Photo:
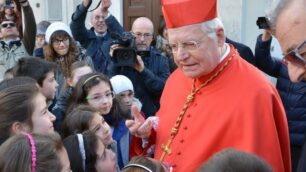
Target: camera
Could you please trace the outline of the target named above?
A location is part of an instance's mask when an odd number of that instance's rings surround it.
[[[256,23],[260,30],[261,29],[270,29],[271,25],[269,19],[270,18],[264,17],[258,17],[257,21],[256,22]]]
[[[137,62],[137,55],[139,55],[143,57],[145,56],[149,56],[150,55],[150,51],[137,51],[136,42],[135,43],[135,38],[132,33],[128,32],[125,32],[121,35],[115,33],[111,33],[111,37],[115,40],[112,43],[112,45],[117,44],[121,47],[116,49],[115,49],[113,53],[112,61],[113,61],[115,66],[128,66],[133,67]]]

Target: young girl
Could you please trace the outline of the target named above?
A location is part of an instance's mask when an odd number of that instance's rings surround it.
[[[50,133],[54,132],[53,123],[55,120],[55,116],[47,110],[46,98],[41,94],[37,86],[21,85],[16,85],[5,88],[0,91],[0,144],[4,142],[7,138],[13,135],[23,132],[46,133]]]
[[[72,134],[77,133],[81,133],[87,130],[89,130],[95,133],[103,143],[107,146],[111,145],[114,141],[112,138],[110,126],[105,122],[104,118],[100,115],[99,111],[92,107],[87,105],[78,105],[72,112],[68,114],[64,121],[62,128],[62,138],[65,138]]]
[[[123,75],[115,75],[110,79],[114,92],[115,96],[115,100],[119,103],[120,109],[121,107],[122,112],[126,114],[125,116],[131,116],[131,109],[132,105],[136,106],[139,111],[141,110],[142,105],[140,101],[134,96],[134,88],[132,83],[130,79]]]
[[[72,63],[70,72],[67,77],[66,80],[67,88],[61,93],[57,99],[55,106],[52,109],[52,113],[55,114],[56,118],[55,125],[54,123],[55,129],[55,130],[61,133],[61,126],[63,121],[65,117],[65,114],[67,109],[67,105],[70,97],[72,93],[72,91],[80,77],[86,74],[94,72],[93,71],[93,69],[84,61],[77,61],[73,63]]]
[[[115,154],[111,151],[105,148],[104,144],[100,140],[93,132],[88,131],[81,134],[72,135],[64,139],[64,145],[67,150],[71,166],[72,171],[75,172],[116,172],[115,158]]]
[[[73,93],[72,98],[73,101],[70,107],[70,110],[78,104],[86,104],[95,108],[99,110],[100,114],[104,117],[105,121],[111,126],[113,139],[117,141],[117,154],[118,164],[121,169],[129,160],[129,150],[130,136],[128,128],[125,125],[125,120],[131,118],[127,114],[123,113],[117,101],[113,100],[114,96],[112,87],[109,79],[105,75],[98,73],[91,73],[81,77],[76,86]]]
[[[60,138],[58,134],[35,134],[24,133],[13,136],[9,139],[0,146],[0,171],[15,172],[41,172],[45,171],[52,172],[70,172],[70,165],[67,153]]]

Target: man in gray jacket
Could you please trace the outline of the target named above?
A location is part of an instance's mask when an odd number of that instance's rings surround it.
[[[5,19],[1,21],[0,28],[1,33],[3,37],[2,41],[0,43],[0,80],[2,80],[6,70],[13,67],[16,61],[22,57],[32,55],[34,50],[36,31],[36,24],[33,12],[28,1],[26,0],[19,0],[22,10],[24,14],[24,30],[23,39],[20,40],[19,35],[20,34],[17,29],[15,22],[10,20]]]

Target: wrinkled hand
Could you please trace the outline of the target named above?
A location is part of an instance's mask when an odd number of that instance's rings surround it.
[[[144,67],[144,63],[141,57],[142,56],[137,55],[137,63],[134,65],[134,69],[138,71],[138,72],[142,72],[143,71],[145,66]]]
[[[147,138],[150,136],[152,127],[152,123],[151,120],[145,120],[136,106],[132,106],[132,114],[134,117],[134,119],[132,120],[126,120],[125,125],[126,123],[127,129],[128,127],[131,133],[131,134],[141,138]]]

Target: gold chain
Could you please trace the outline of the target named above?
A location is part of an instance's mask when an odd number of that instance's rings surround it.
[[[161,156],[160,161],[162,162],[167,153],[169,156],[172,152],[170,148],[172,142],[177,134],[179,130],[180,125],[187,110],[190,104],[194,100],[195,96],[201,89],[207,85],[221,73],[230,62],[236,54],[235,52],[225,63],[216,73],[203,83],[197,88],[195,88],[195,78],[193,81],[192,89],[191,93],[187,96],[187,99],[182,109],[180,114],[177,119],[173,127],[172,126],[170,137],[166,145],[162,144],[161,149],[162,147],[163,152]]]

